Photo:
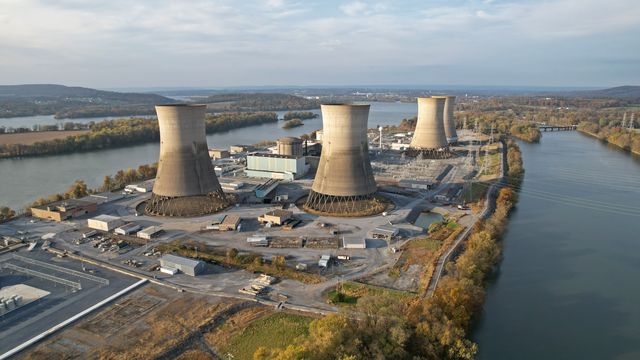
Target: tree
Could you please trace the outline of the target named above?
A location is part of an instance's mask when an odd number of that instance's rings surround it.
[[[238,255],[238,250],[234,248],[231,248],[227,250],[226,257],[229,262],[234,262],[236,259]]]

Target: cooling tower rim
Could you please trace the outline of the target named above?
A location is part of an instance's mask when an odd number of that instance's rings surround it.
[[[282,137],[277,140],[278,142],[290,144],[291,143],[301,143],[302,141],[303,140],[297,137]]]
[[[356,107],[370,107],[370,104],[360,104],[342,103],[324,103],[326,104],[321,104],[321,106],[339,106]]]
[[[205,107],[208,105],[204,104],[198,104],[178,103],[172,103],[170,104],[158,104],[154,106],[159,107],[191,107],[198,108]]]
[[[451,99],[451,98],[455,99],[457,97],[454,95],[439,95],[435,96],[432,96],[432,98],[438,98],[447,99]]]

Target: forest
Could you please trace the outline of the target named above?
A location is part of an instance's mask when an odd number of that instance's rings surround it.
[[[209,109],[216,111],[269,111],[292,110],[306,110],[319,108],[320,104],[319,100],[312,100],[297,96],[278,93],[224,93],[201,98],[193,99],[198,102],[207,104]]]

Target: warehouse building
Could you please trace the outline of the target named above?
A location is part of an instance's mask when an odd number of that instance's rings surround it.
[[[282,225],[288,220],[292,218],[293,212],[286,210],[277,209],[268,212],[258,217],[258,221],[262,223],[270,223],[276,225]]]
[[[342,240],[343,246],[343,248],[348,249],[366,249],[366,239],[362,238],[344,238],[344,236]]]
[[[304,157],[298,156],[258,153],[254,153],[247,156],[247,164],[246,175],[250,177],[271,178],[277,179],[292,180],[297,179],[305,175],[309,168],[305,161]]]
[[[57,221],[61,221],[80,216],[97,211],[97,203],[83,200],[73,199],[67,199],[55,202],[45,205],[31,208],[32,216],[42,219],[49,219]]]
[[[160,235],[163,231],[162,227],[156,226],[150,226],[148,227],[143,229],[138,232],[137,235],[138,237],[143,239],[150,240]]]
[[[374,239],[383,239],[387,241],[391,241],[397,236],[399,235],[399,228],[389,225],[382,225],[377,227],[371,231],[371,237]]]
[[[135,223],[128,223],[115,229],[114,233],[122,235],[128,235],[136,232],[142,229],[143,228],[139,225]]]
[[[161,271],[168,273],[174,273],[177,271],[183,272],[185,274],[191,276],[196,276],[200,274],[204,271],[205,266],[204,262],[187,258],[182,257],[170,254],[164,254],[160,259]]]
[[[88,227],[93,229],[107,232],[115,229],[123,225],[124,225],[124,221],[119,217],[108,215],[103,214],[95,217],[91,219],[88,219]]]
[[[219,230],[222,231],[233,231],[237,230],[240,224],[241,220],[240,216],[236,215],[227,215],[224,219],[219,225]]]
[[[230,157],[230,153],[228,150],[220,149],[208,149],[209,155],[210,156],[212,160],[216,160],[221,159],[228,158]]]

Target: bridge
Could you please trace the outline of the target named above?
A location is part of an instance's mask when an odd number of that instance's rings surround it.
[[[566,126],[558,125],[554,125],[538,124],[537,126],[540,131],[574,131],[577,129],[577,125],[570,125]]]

